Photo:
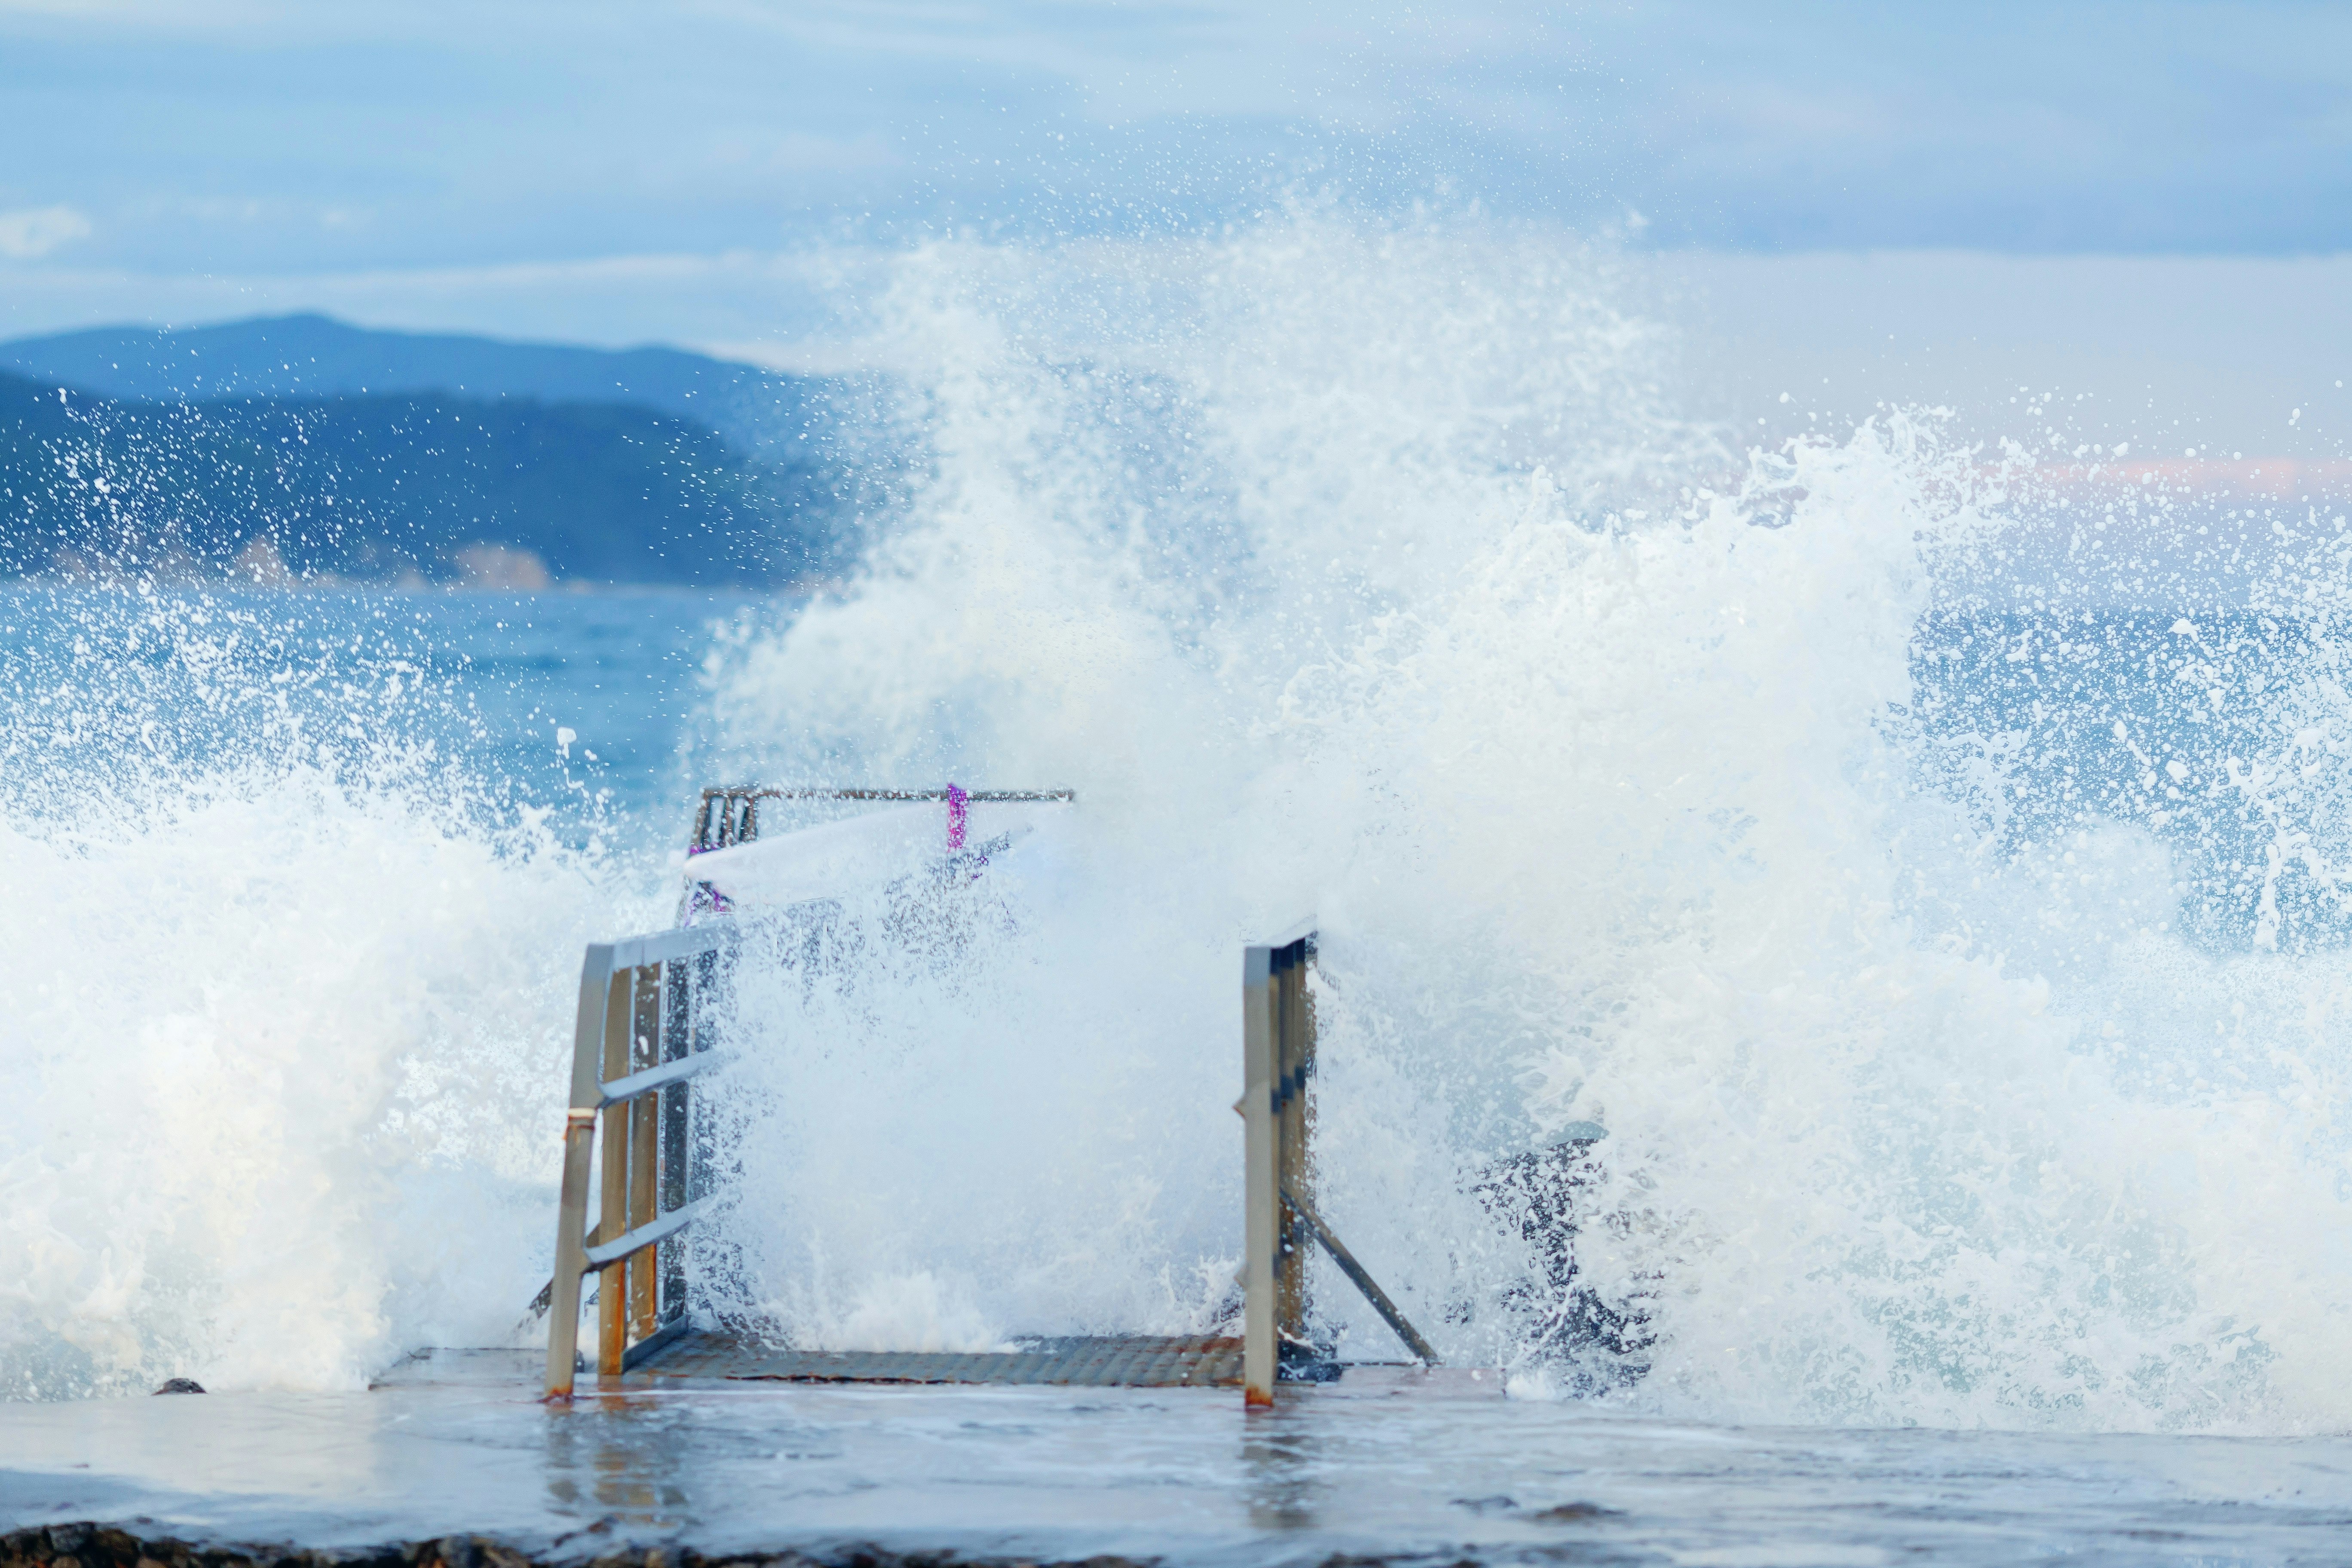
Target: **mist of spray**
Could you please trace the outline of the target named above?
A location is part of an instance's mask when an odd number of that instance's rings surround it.
[[[1642,1406],[1720,1418],[2271,1428],[2341,1424],[2345,1405],[2341,952],[2325,921],[2294,956],[2183,928],[2167,820],[2146,802],[2086,794],[2082,738],[2029,688],[2054,667],[1959,659],[2006,615],[2115,626],[2108,558],[2056,549],[2031,453],[1948,449],[1934,418],[1889,411],[1843,438],[1744,457],[1673,413],[1670,341],[1641,319],[1609,258],[1479,226],[1397,227],[1305,211],[1222,243],[1024,249],[943,245],[909,259],[877,339],[908,372],[906,418],[930,455],[907,516],[852,589],[713,661],[711,712],[736,773],[1076,788],[1082,807],[1053,874],[991,891],[983,941],[887,963],[855,955],[905,915],[870,909],[797,1002],[768,994],[737,1092],[751,1121],[724,1283],[731,1309],[805,1342],[992,1344],[1014,1332],[1202,1328],[1227,1310],[1237,1247],[1239,948],[1312,913],[1321,930],[1319,1157],[1327,1215],[1451,1359],[1509,1365],[1523,1394],[1609,1385]],[[1533,1353],[1526,1247],[1479,1205],[1480,1173],[1586,1119],[1611,1130],[1578,1252],[1587,1285],[1650,1326],[1643,1376]],[[2312,684],[2325,626],[2271,662],[2296,712],[2248,695],[2244,732],[2303,754],[2346,730],[2341,703]],[[2248,590],[2198,575],[2185,548],[2137,575],[2147,593],[2239,616]],[[1334,1273],[1317,1296],[1343,1354],[1398,1353]]]
[[[579,942],[611,921],[655,919],[614,859],[481,780],[435,735],[462,730],[462,679],[403,622],[399,601],[20,587],[0,607],[11,643],[0,862],[9,963],[0,1084],[24,1111],[0,1139],[0,1396],[45,1397],[145,1390],[171,1375],[195,1375],[208,1386],[352,1386],[421,1343],[505,1342],[542,1266],[568,995]]]
[[[1390,225],[1307,208],[1218,241],[929,248],[905,258],[872,336],[904,397],[881,451],[918,453],[856,579],[791,622],[717,640],[695,775],[790,783],[1075,787],[1075,818],[956,886],[871,890],[746,961],[727,1025],[744,1051],[705,1100],[732,1205],[697,1244],[711,1311],[808,1345],[974,1347],[1066,1330],[1199,1330],[1222,1321],[1239,1250],[1239,948],[1312,916],[1320,929],[1318,1166],[1324,1213],[1449,1359],[1509,1366],[1523,1394],[1601,1387],[1634,1406],[1709,1418],[2293,1430],[2346,1419],[2345,847],[2338,531],[2328,510],[2161,505],[2120,471],[2039,494],[2033,453],[1949,449],[1935,419],[1889,411],[1844,438],[1749,456],[1675,413],[1673,341],[1633,305],[1640,279],[1605,254],[1475,224]],[[571,981],[582,940],[665,923],[672,897],[648,859],[586,849],[404,720],[462,694],[398,637],[289,638],[284,611],[132,593],[65,599],[11,665],[0,857],[11,892],[0,1087],[30,1111],[0,1133],[0,1386],[19,1397],[134,1388],[184,1372],[223,1384],[346,1385],[416,1344],[500,1342],[545,1270]],[[1527,1245],[1479,1204],[1480,1175],[1582,1120],[1608,1127],[1578,1249],[1585,1284],[1648,1327],[1638,1369],[1540,1352]],[[1319,1325],[1349,1356],[1398,1352],[1335,1275],[1318,1274]]]

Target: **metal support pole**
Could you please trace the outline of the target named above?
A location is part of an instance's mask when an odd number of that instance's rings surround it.
[[[659,1206],[663,1212],[675,1212],[688,1204],[687,1156],[690,1086],[682,1081],[661,1091],[660,1173]],[[674,958],[663,963],[661,1060],[667,1062],[683,1059],[688,1052],[691,1031],[688,988],[694,960]],[[665,1324],[677,1321],[685,1312],[685,1239],[681,1237],[660,1244],[660,1318]]]
[[[1278,1006],[1272,976],[1273,948],[1255,945],[1245,949],[1243,994],[1244,1086],[1242,1105],[1245,1128],[1244,1395],[1247,1407],[1271,1407],[1278,1366],[1276,1309],[1278,1256],[1283,1219],[1279,1183],[1276,1084],[1277,1078]]]
[[[1283,1194],[1286,1205],[1392,1330],[1416,1358],[1431,1368],[1442,1364],[1437,1353],[1315,1210],[1310,1201],[1286,1189]]]
[[[687,1050],[694,1055],[713,1049],[717,1042],[710,1013],[720,973],[719,953],[702,951],[692,957],[688,994]],[[687,1200],[698,1201],[712,1192],[705,1142],[708,1131],[695,1127],[690,1101],[688,1118],[685,1170]]]
[[[596,1110],[601,1098],[600,1066],[613,954],[610,945],[590,945],[583,961],[575,1026],[574,1059],[566,1123],[554,1269],[551,1284],[546,1394],[549,1398],[569,1398],[573,1387],[587,1226],[586,1213]]]
[[[628,1231],[627,1210],[632,1102],[606,1106],[603,1113],[603,1150],[600,1222],[604,1237],[617,1239]],[[616,1259],[604,1268],[599,1286],[599,1332],[598,1372],[601,1378],[621,1375],[627,1335],[627,1259]],[[634,1010],[630,993],[634,968],[624,968],[611,976],[604,1016],[602,1076],[608,1081],[624,1078],[630,1072],[630,1038]]]
[[[631,1108],[629,1224],[632,1229],[652,1223],[659,1215],[657,1204],[659,1093],[637,1100]],[[630,1045],[630,1071],[639,1071],[659,1065],[661,965],[645,965],[635,971]],[[657,1247],[629,1260],[629,1342],[648,1337],[658,1326],[657,1279],[659,1260]]]
[[[1284,1194],[1298,1194],[1314,1201],[1309,1085],[1314,1068],[1315,1034],[1306,980],[1312,939],[1303,938],[1271,951],[1271,974],[1276,1001],[1276,1069],[1274,1104],[1276,1115],[1277,1188]],[[1278,1345],[1296,1346],[1306,1352],[1310,1303],[1307,1282],[1309,1236],[1295,1213],[1286,1206],[1279,1231],[1276,1320]]]

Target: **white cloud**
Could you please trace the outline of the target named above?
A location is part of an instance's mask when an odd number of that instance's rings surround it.
[[[76,208],[61,205],[0,213],[0,256],[22,259],[39,258],[68,243],[88,237],[93,230],[89,218]]]

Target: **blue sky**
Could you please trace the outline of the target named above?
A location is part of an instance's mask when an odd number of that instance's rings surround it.
[[[1737,252],[1959,249],[2013,254],[2271,256],[2352,251],[2352,6],[2311,4],[1652,5],[1141,4],[728,0],[694,4],[280,4],[276,0],[0,0],[0,333],[120,319],[198,319],[302,303],[461,328],[510,309],[522,330],[593,339],[614,335],[614,300],[635,299],[628,332],[705,340],[728,335],[720,317],[811,295],[805,257],[824,246],[888,245],[953,226],[1027,236],[1192,226],[1247,216],[1286,190],[1329,190],[1372,208],[1432,199],[1590,231],[1640,218],[1642,245]],[[642,303],[666,289],[682,299],[670,323]]]

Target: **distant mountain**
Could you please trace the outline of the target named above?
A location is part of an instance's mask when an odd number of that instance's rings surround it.
[[[430,392],[137,402],[61,390],[55,382],[0,374],[0,572],[247,577],[255,580],[468,581],[529,587],[549,578],[605,583],[782,585],[835,567],[852,507],[821,443],[781,443],[778,461],[756,458],[705,423],[643,404]]]
[[[621,351],[362,328],[320,314],[299,314],[181,329],[109,327],[0,342],[0,369],[115,398],[148,401],[207,401],[231,397],[316,397],[436,393],[477,398],[634,405],[694,420],[750,448],[794,437],[810,419],[823,420],[824,387],[810,380],[664,346]]]

